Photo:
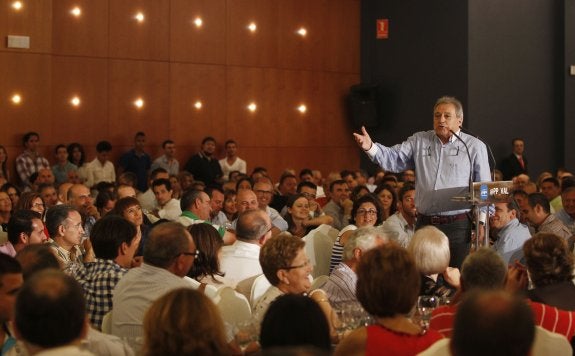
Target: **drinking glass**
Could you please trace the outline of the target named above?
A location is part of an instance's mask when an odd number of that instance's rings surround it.
[[[425,329],[429,328],[429,324],[433,310],[439,306],[439,297],[435,296],[419,296],[417,302],[417,313],[418,311],[420,325]]]

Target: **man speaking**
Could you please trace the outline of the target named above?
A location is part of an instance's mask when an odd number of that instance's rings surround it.
[[[449,238],[451,255],[450,266],[459,267],[470,249],[471,233],[471,202],[452,201],[452,197],[467,195],[471,181],[480,182],[490,181],[490,170],[486,146],[478,139],[460,131],[463,120],[463,109],[461,103],[454,97],[441,97],[435,103],[433,117],[433,131],[417,132],[402,143],[389,148],[378,143],[374,143],[363,126],[360,134],[354,133],[354,137],[358,145],[366,152],[370,159],[387,171],[400,172],[409,169],[415,169],[417,174],[415,203],[418,212],[417,226],[434,225],[445,233]],[[479,220],[486,221],[483,215]]]

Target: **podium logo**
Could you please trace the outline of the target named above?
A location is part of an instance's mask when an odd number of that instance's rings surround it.
[[[482,184],[480,187],[480,199],[483,200],[487,200],[489,194],[488,193],[488,186],[486,184]]]

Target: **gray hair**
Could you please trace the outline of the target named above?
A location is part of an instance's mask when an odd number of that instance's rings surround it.
[[[365,227],[357,229],[353,232],[344,246],[343,255],[343,260],[351,260],[354,256],[354,250],[358,248],[363,252],[365,252],[375,247],[378,241],[382,241],[386,244],[391,239],[387,232],[384,232],[381,228],[375,227]]]
[[[459,118],[463,119],[463,107],[460,101],[454,97],[448,96],[443,96],[437,100],[434,106],[434,112],[437,107],[438,106],[444,104],[450,104],[454,106],[455,108],[456,113],[456,117]]]
[[[434,226],[425,226],[415,232],[407,248],[414,259],[419,272],[425,275],[429,275],[443,272],[448,267],[450,259],[449,241],[446,235]]]

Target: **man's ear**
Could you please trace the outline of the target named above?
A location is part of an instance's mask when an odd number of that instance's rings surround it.
[[[25,232],[21,232],[19,236],[19,239],[21,243],[26,244],[27,244],[29,240],[29,236],[24,233]]]
[[[125,255],[128,248],[129,247],[127,243],[126,242],[122,242],[122,243],[118,248],[118,256],[120,256]]]

